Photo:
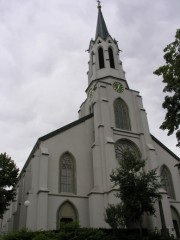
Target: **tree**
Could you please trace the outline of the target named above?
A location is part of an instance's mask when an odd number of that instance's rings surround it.
[[[105,221],[110,225],[114,232],[117,228],[118,229],[125,226],[125,220],[124,218],[123,207],[121,203],[116,205],[112,204],[109,204],[107,208],[106,207]]]
[[[163,104],[162,103],[163,108],[167,109],[167,112],[165,116],[165,119],[160,128],[164,130],[167,129],[168,131],[168,135],[171,135],[175,130],[176,132],[177,142],[179,143],[176,145],[180,147],[180,128],[179,130],[180,122],[180,29],[177,29],[177,31],[175,37],[175,41],[169,44],[164,50],[165,53],[164,58],[166,62],[166,64],[158,68],[154,73],[155,74],[163,77],[163,82],[166,84],[163,90],[165,92],[169,94],[165,97]]]
[[[145,213],[149,215],[155,215],[155,210],[154,205],[155,201],[160,199],[161,197],[158,191],[161,185],[158,178],[156,174],[156,169],[151,170],[146,173],[144,169],[145,165],[145,161],[140,159],[128,149],[123,152],[122,158],[119,162],[119,166],[114,170],[110,176],[110,179],[114,184],[117,188],[116,196],[121,199],[121,201],[117,208],[119,211],[118,215],[114,210],[114,206],[110,205],[106,210],[105,221],[112,226],[111,219],[113,219],[112,214],[117,218],[119,222],[123,223],[123,220],[127,227],[131,223],[138,223],[139,225],[141,235],[142,237],[142,215]],[[111,212],[111,215],[108,213]]]
[[[4,217],[3,216],[3,213],[6,211],[10,201],[14,200],[16,194],[15,187],[19,170],[16,166],[13,160],[5,153],[1,153],[0,156],[0,218]]]

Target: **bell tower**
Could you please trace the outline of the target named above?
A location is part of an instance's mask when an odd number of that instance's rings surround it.
[[[88,78],[88,82],[89,84],[93,81],[104,77],[111,76],[125,80],[125,74],[122,67],[122,63],[119,58],[119,53],[120,51],[116,40],[112,38],[108,31],[106,24],[104,20],[103,15],[101,9],[100,1],[98,1],[98,14],[97,25],[96,29],[95,40],[91,40],[90,43],[88,51],[90,56],[89,65]]]
[[[113,169],[117,168],[118,160],[121,158],[123,149],[127,148],[131,148],[133,152],[144,159],[148,159],[146,168],[151,169],[157,167],[157,160],[151,138],[148,125],[146,113],[142,103],[142,99],[138,91],[130,89],[127,83],[121,61],[119,57],[120,52],[117,41],[111,37],[108,30],[102,14],[100,2],[98,0],[98,15],[95,40],[91,40],[88,51],[89,55],[88,87],[86,88],[87,97],[81,106],[79,112],[79,118],[83,117],[92,113],[93,115],[93,124],[92,128],[93,134],[92,144],[91,148],[93,176],[93,186],[88,195],[89,199],[90,215],[90,226],[105,227],[104,218],[104,210],[109,202],[115,204],[117,200],[114,196],[115,190],[110,181],[110,175]]]
[[[97,84],[102,81],[107,83],[105,84],[113,85],[113,88],[120,92],[122,90],[125,88],[129,89],[127,82],[126,83],[125,73],[122,66],[122,62],[119,57],[120,50],[118,46],[118,42],[114,39],[110,35],[108,30],[101,10],[101,6],[100,1],[96,1],[98,2],[98,13],[97,24],[96,28],[95,39],[91,39],[88,50],[89,55],[88,70],[87,75],[88,73],[88,88],[86,89],[87,97],[85,101],[81,106],[79,112],[79,118],[83,117],[93,112],[93,108],[95,101],[95,95],[96,95],[95,91]],[[100,98],[100,95],[96,96]]]

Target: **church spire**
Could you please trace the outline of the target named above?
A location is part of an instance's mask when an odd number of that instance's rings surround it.
[[[89,61],[88,80],[89,85],[94,81],[98,79],[106,78],[110,76],[113,77],[117,79],[125,80],[125,72],[123,71],[121,59],[120,61],[119,56],[119,50],[118,45],[116,40],[111,37],[107,29],[101,10],[101,5],[99,0],[98,1],[98,16],[97,23],[95,40],[91,39],[88,51],[90,55]]]
[[[105,40],[109,35],[106,25],[106,24],[103,17],[101,10],[101,6],[100,1],[96,1],[98,2],[98,7],[97,5],[98,11],[98,17],[96,30],[96,34],[95,38],[96,40],[99,35],[101,38]]]

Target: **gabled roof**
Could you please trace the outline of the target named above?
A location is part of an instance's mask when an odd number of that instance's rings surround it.
[[[159,145],[167,152],[178,161],[180,161],[180,158],[176,155],[169,149],[161,142],[155,137],[151,134],[152,139]]]
[[[70,129],[71,128],[80,124],[93,117],[93,113],[90,114],[75,121],[70,123],[71,124],[65,125],[65,126],[58,129],[43,136],[38,139],[31,152],[23,168],[20,173],[18,178],[20,179],[27,166],[34,154],[37,148],[39,147],[40,143],[57,135],[65,131]]]
[[[92,117],[93,117],[93,113],[90,114],[75,121],[69,124],[64,126],[64,127],[58,129],[43,136],[38,139],[40,141],[44,141],[61,133],[81,123],[87,120]]]

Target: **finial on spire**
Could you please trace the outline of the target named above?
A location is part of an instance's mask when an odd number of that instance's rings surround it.
[[[100,0],[97,0],[98,5],[97,8],[100,9],[101,9],[101,4]]]

